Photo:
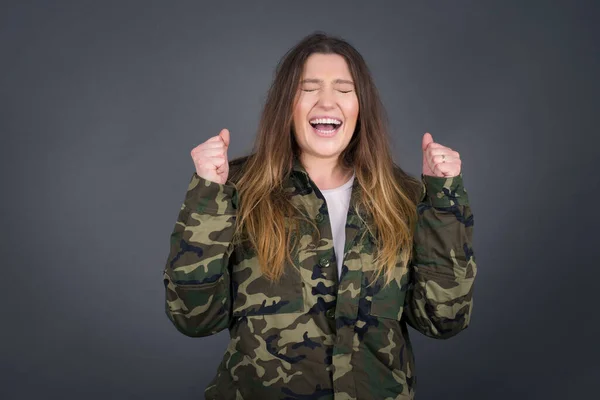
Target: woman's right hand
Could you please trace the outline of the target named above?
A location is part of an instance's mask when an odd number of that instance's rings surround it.
[[[229,169],[227,153],[230,138],[228,129],[223,129],[218,135],[210,138],[193,149],[192,148],[191,154],[196,170],[197,175],[207,180],[223,184],[225,183],[228,177]]]

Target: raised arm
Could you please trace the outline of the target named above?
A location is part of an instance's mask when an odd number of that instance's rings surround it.
[[[163,274],[166,296],[165,310],[168,317],[181,333],[192,337],[212,335],[228,327],[230,319],[231,298],[229,262],[233,249],[232,239],[235,230],[237,201],[237,193],[235,187],[228,181],[230,164],[227,157],[230,136],[228,129],[223,129],[219,134],[210,138],[190,151],[196,169],[189,184],[185,199],[179,213],[171,238],[170,252]]]
[[[425,188],[420,202],[417,207],[418,221],[414,238],[414,253],[409,272],[409,285],[406,297],[403,319],[412,327],[427,336],[442,339],[448,338],[467,328],[470,321],[473,304],[473,285],[477,270],[472,246],[473,226],[473,217],[461,175],[448,178],[420,175]]]
[[[232,238],[235,226],[235,209],[233,203],[235,192],[234,186],[208,181],[194,173],[190,182],[186,196],[171,236],[170,251],[163,273],[166,296],[165,310],[168,317],[178,330],[188,336],[194,337],[211,335],[220,331],[229,325],[231,297],[230,284],[229,259],[233,249]]]

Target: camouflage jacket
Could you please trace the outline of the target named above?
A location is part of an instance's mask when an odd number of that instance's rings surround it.
[[[179,332],[191,337],[202,337],[229,329],[230,340],[214,377],[205,390],[205,399],[248,400],[295,399],[325,400],[330,399],[414,399],[416,386],[415,364],[407,325],[427,336],[440,339],[449,338],[467,327],[470,321],[476,264],[472,247],[473,218],[461,175],[451,178],[423,176],[416,183],[418,222],[415,230],[413,259],[405,275],[399,272],[391,284],[382,288],[383,277],[373,286],[366,288],[372,274],[372,239],[369,233],[359,240],[364,227],[351,206],[360,187],[355,179],[345,228],[346,238],[342,271],[339,279],[326,200],[297,159],[285,185],[293,191],[293,201],[313,217],[321,232],[321,241],[304,240],[294,258],[301,268],[286,265],[286,272],[278,285],[272,285],[260,274],[257,260],[251,253],[232,244],[238,196],[230,181],[222,184],[206,180],[193,173],[171,237],[170,251],[163,274],[166,297],[165,312]],[[244,164],[232,159],[230,163],[230,179]]]

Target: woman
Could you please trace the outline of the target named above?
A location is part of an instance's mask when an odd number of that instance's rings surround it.
[[[415,390],[415,366],[407,325],[428,336],[444,340],[469,326],[476,266],[471,244],[473,218],[462,182],[460,154],[435,142],[427,132],[423,138],[423,173],[419,182],[393,163],[382,105],[363,57],[348,42],[318,32],[303,39],[280,62],[264,108],[252,154],[228,161],[229,132],[226,128],[191,151],[195,169],[171,239],[171,248],[164,274],[167,316],[183,334],[194,337],[212,335],[228,327],[231,338],[216,375],[205,391],[206,399],[414,399]]]

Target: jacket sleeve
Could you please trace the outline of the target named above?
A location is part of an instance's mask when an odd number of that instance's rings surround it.
[[[165,311],[169,319],[181,333],[191,337],[211,336],[229,326],[231,298],[229,260],[233,251],[232,238],[235,226],[235,216],[237,196],[234,186],[227,183],[221,184],[204,179],[194,172],[190,182],[173,231],[170,237],[170,250],[163,274],[166,299]]]
[[[473,217],[468,201],[467,193],[463,186],[462,173],[458,176],[449,178],[421,175],[422,185],[422,196],[417,206],[418,220],[414,237],[414,249],[412,261],[409,265],[409,277],[403,317],[410,326],[427,336],[440,339],[450,338],[468,327],[473,306],[473,285],[477,270],[472,244],[473,226]]]

